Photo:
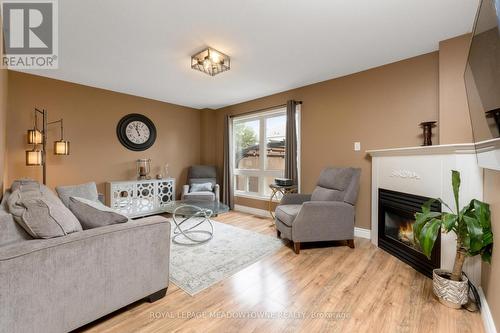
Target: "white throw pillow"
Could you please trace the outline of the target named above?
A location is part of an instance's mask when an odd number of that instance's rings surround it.
[[[199,192],[212,191],[212,187],[213,188],[211,183],[193,183],[190,188],[190,192]]]

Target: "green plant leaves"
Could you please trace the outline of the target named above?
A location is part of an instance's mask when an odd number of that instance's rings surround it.
[[[440,230],[441,226],[441,220],[433,218],[424,225],[421,231],[419,238],[419,243],[421,247],[423,253],[430,259],[431,253]]]
[[[442,221],[442,225],[443,229],[447,232],[454,230],[455,230],[455,226],[458,218],[457,215],[445,212],[443,212],[441,216]]]
[[[440,199],[432,199],[428,201],[422,206],[421,211],[415,214],[415,222],[413,229],[415,241],[419,244],[424,254],[428,257],[430,256],[441,227],[445,232],[454,231],[457,235],[457,247],[467,252],[469,256],[481,255],[483,261],[490,262],[493,248],[493,236],[491,228],[491,215],[488,204],[475,199],[471,200],[469,204],[460,209],[459,202],[459,193],[461,181],[459,171],[452,170],[452,182],[455,205],[457,214],[446,212],[440,213],[431,211],[431,206],[436,200],[452,211],[450,207]]]
[[[460,210],[459,205],[459,192],[461,181],[459,172],[455,170],[452,170],[452,184],[454,196],[457,212],[457,214]]]

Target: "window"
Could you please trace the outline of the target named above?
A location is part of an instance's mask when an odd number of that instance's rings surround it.
[[[232,128],[232,162],[234,182],[234,192],[236,196],[248,196],[262,198],[268,198],[270,194],[269,184],[273,183],[275,178],[284,176],[285,157],[285,149],[286,143],[285,139],[286,127],[286,109],[283,108],[263,113],[257,114],[249,116],[237,117],[233,119]]]

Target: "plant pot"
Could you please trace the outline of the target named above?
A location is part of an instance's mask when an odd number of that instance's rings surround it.
[[[433,291],[441,303],[451,308],[459,309],[468,302],[468,280],[466,276],[462,274],[462,281],[454,281],[450,279],[451,273],[450,271],[439,269],[433,269]]]

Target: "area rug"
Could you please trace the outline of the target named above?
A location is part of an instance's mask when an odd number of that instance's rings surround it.
[[[180,245],[172,242],[170,258],[170,281],[192,296],[201,291],[238,272],[265,257],[274,253],[283,245],[279,239],[214,221],[212,221],[214,228],[213,238],[205,244],[192,246]],[[208,230],[208,225],[204,225],[202,229]],[[172,234],[175,227],[172,220]]]

